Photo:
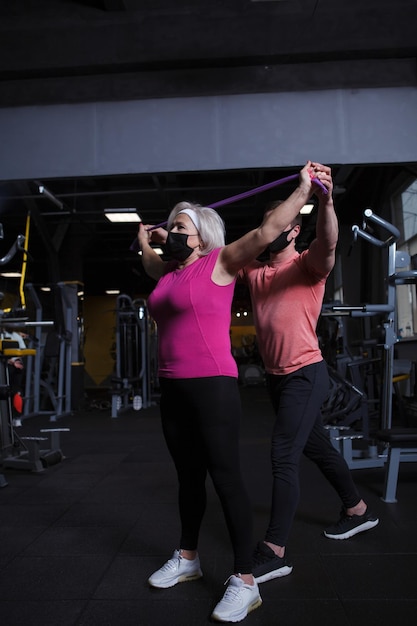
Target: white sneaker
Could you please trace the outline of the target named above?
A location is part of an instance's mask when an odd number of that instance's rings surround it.
[[[20,418],[14,418],[13,421],[13,427],[20,427],[22,426],[22,422]]]
[[[221,601],[217,605],[214,610],[211,617],[215,620],[222,622],[238,622],[247,617],[248,613],[256,609],[262,604],[262,600],[259,591],[258,585],[255,580],[254,585],[245,584],[241,578],[233,574],[226,582],[228,586]]]
[[[182,557],[179,550],[175,550],[171,559],[170,559],[158,570],[153,573],[148,580],[148,582],[151,586],[159,588],[168,588],[173,586],[180,582],[185,582],[195,580],[203,576],[200,566],[200,561],[197,555],[195,559],[191,560]]]

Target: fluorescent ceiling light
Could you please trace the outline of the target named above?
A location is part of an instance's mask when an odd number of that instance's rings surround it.
[[[120,294],[120,290],[116,289],[108,289],[104,292],[108,295],[118,295]]]
[[[301,214],[306,215],[311,213],[314,207],[314,204],[307,204],[303,206],[300,211]]]
[[[21,278],[22,275],[21,272],[17,271],[4,271],[6,272],[2,272],[0,275],[5,278]]]
[[[141,222],[141,219],[137,212],[136,208],[119,208],[114,209],[105,209],[104,213],[107,219],[112,222],[121,223]]]

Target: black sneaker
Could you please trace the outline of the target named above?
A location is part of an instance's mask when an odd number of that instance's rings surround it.
[[[265,582],[276,578],[285,576],[291,573],[293,568],[292,564],[287,560],[286,556],[282,557],[277,556],[271,548],[263,542],[258,542],[258,543],[253,556],[253,567],[252,572],[256,582],[259,583]]]
[[[324,535],[329,538],[336,539],[347,539],[357,534],[375,527],[379,522],[378,518],[367,510],[362,516],[356,515],[349,516],[344,509],[342,509],[339,521],[325,530]]]

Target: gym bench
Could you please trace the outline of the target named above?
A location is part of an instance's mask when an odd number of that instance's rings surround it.
[[[392,428],[379,430],[375,432],[375,437],[376,441],[384,444],[388,449],[385,471],[384,486],[384,490],[382,498],[383,502],[392,503],[397,502],[396,495],[400,462],[417,462],[417,428]]]
[[[65,459],[60,446],[60,434],[63,432],[69,432],[70,428],[53,428],[49,429],[41,429],[40,432],[49,435],[49,445],[45,446],[44,442],[48,442],[48,436],[32,436],[16,437],[16,445],[20,443],[20,450],[6,455],[2,461],[3,467],[8,468],[29,470],[36,473],[42,472],[48,467],[58,463]]]

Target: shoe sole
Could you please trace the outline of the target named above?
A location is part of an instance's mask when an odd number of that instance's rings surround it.
[[[200,569],[199,571],[193,574],[189,575],[183,575],[169,582],[164,584],[152,582],[150,577],[148,580],[149,585],[155,588],[159,588],[163,589],[172,587],[179,583],[184,582],[190,582],[200,578],[204,575]]]
[[[337,534],[331,534],[324,531],[324,535],[328,538],[339,540],[347,539],[357,534],[373,528],[379,523],[379,519],[375,520],[369,521],[346,532],[346,533],[335,535]]]
[[[249,613],[261,606],[262,602],[262,598],[259,596],[247,609],[246,611],[234,616],[223,616],[217,615],[213,612],[211,616],[212,619],[219,622],[232,622],[234,623],[239,622],[245,619]]]
[[[280,569],[268,572],[267,573],[257,577],[253,577],[258,584],[261,583],[266,582],[273,579],[283,577],[288,575],[292,573],[293,567],[291,566],[285,566]]]

